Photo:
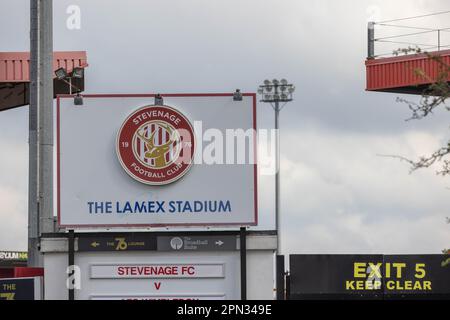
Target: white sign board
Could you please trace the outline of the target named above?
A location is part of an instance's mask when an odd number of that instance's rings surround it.
[[[242,101],[234,101],[232,94],[166,94],[163,105],[155,105],[154,95],[85,95],[83,106],[75,106],[71,96],[60,96],[57,101],[57,202],[58,220],[61,227],[79,228],[104,227],[141,227],[243,225],[257,225],[256,110],[256,94],[244,94]]]
[[[96,252],[78,252],[76,256],[76,263],[79,268],[78,272],[80,289],[75,291],[75,300],[89,299],[152,300],[184,300],[239,299],[240,295],[240,257],[239,252],[168,252],[146,251],[131,251],[129,252],[104,252],[100,254]],[[64,299],[67,295],[66,279],[67,253],[49,253],[45,258],[46,299]],[[262,281],[258,282],[259,289]],[[272,279],[268,280],[272,285]]]
[[[73,279],[79,284],[79,289],[75,290],[75,299],[138,299],[163,300],[181,299],[185,300],[210,299],[240,299],[241,295],[240,278],[241,268],[239,251],[156,251],[139,250],[135,251],[110,251],[100,252],[92,251],[76,253],[77,277]],[[276,235],[260,235],[250,235],[248,239],[250,245],[247,252],[247,279],[248,299],[273,299],[274,272],[274,251],[276,247]],[[45,299],[68,299],[67,280],[67,246],[65,241],[58,241],[43,238],[42,249],[44,253],[45,287]],[[187,271],[192,267],[199,267],[197,275],[208,277],[144,278],[139,278],[138,273],[149,273],[153,271],[142,269],[151,266],[159,266],[167,269],[152,270],[167,273],[175,273],[173,267],[184,267],[188,266]],[[121,270],[122,274],[127,272],[133,276],[117,277],[118,267],[128,267],[128,270]],[[97,269],[102,266],[108,266],[104,269]],[[96,274],[93,278],[92,267]],[[140,271],[135,267],[141,267]],[[221,277],[209,277],[213,275]]]
[[[165,279],[176,278],[223,278],[225,274],[223,264],[143,264],[131,265],[128,264],[124,265],[91,265],[91,278],[96,279],[129,278],[147,278],[154,279],[161,278]]]

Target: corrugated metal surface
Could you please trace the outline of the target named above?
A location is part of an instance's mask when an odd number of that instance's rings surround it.
[[[29,52],[0,52],[0,111],[6,110],[17,107],[23,106],[29,103]],[[63,67],[70,73],[74,67],[88,67],[86,51],[73,51],[71,52],[54,52],[53,70]],[[54,97],[58,94],[66,94],[70,92],[69,86],[64,82],[55,78],[54,81]],[[84,92],[84,78],[74,78],[72,84]]]
[[[17,82],[29,82],[29,52],[0,52],[0,82],[14,83]],[[53,66],[54,70],[62,67],[66,68],[69,73],[75,67],[87,67],[87,56],[85,51],[72,51],[70,52],[54,52],[54,57]]]
[[[379,91],[404,92],[404,88],[412,87],[429,84],[433,81],[416,74],[415,70],[419,69],[424,71],[427,77],[434,80],[439,75],[440,64],[425,54],[416,54],[390,58],[376,59],[366,60],[366,89],[370,91]],[[450,65],[450,49],[445,51],[435,52],[431,54],[441,56],[445,64]],[[448,80],[450,81],[450,76]]]

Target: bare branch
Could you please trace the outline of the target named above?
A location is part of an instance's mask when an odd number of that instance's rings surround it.
[[[448,112],[450,108],[445,104],[450,95],[450,66],[442,58],[439,54],[434,54],[425,52],[428,58],[438,63],[439,70],[437,79],[433,79],[422,69],[414,69],[415,75],[424,79],[431,84],[423,91],[420,101],[418,103],[397,97],[398,102],[406,103],[413,114],[408,120],[416,120],[421,119],[433,113],[434,110],[440,106],[444,106]],[[421,168],[428,168],[438,162],[441,162],[441,168],[435,174],[443,176],[450,175],[450,160],[444,158],[450,154],[450,140],[446,146],[442,147],[428,156],[421,156],[417,162],[401,156],[389,155],[378,155],[381,156],[395,158],[401,161],[406,161],[410,166],[410,173]],[[407,54],[411,52],[420,53],[421,49],[408,47],[409,48],[394,51],[395,56],[401,53]],[[450,266],[450,258],[446,258],[441,264],[443,266]],[[443,253],[448,256],[450,253],[450,249],[444,249]],[[450,219],[447,217],[447,223],[450,223]]]
[[[405,121],[414,120],[419,120],[433,113],[436,108],[443,105],[450,112],[450,108],[446,105],[446,101],[450,96],[450,85],[448,81],[450,73],[450,66],[438,55],[429,53],[425,53],[429,58],[438,63],[440,70],[436,79],[431,77],[422,69],[418,68],[414,70],[415,74],[429,82],[430,84],[423,92],[419,103],[398,97],[396,102],[401,102],[407,104],[413,115]],[[420,53],[420,49],[415,51],[416,53]],[[411,48],[407,50],[412,50]]]
[[[402,156],[394,155],[383,155],[379,154],[378,156],[384,157],[388,157],[398,159],[398,160],[407,162],[410,166],[410,173],[422,168],[428,168],[437,162],[442,162],[442,166],[441,166],[440,170],[436,171],[436,174],[443,176],[450,175],[450,160],[442,159],[450,154],[450,141],[446,146],[439,149],[430,155],[428,156],[422,156],[416,161],[407,158]]]

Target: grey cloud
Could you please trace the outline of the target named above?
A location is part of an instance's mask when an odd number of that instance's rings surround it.
[[[414,140],[421,133],[436,137],[433,143],[445,143],[448,131],[448,121],[442,112],[421,122],[403,122],[409,116],[408,107],[395,102],[396,95],[365,92],[364,60],[366,55],[366,24],[370,16],[368,9],[378,9],[381,20],[442,10],[449,6],[447,1],[328,0],[312,1],[242,1],[180,0],[158,1],[54,0],[54,50],[87,50],[90,65],[87,71],[87,93],[195,92],[232,91],[238,87],[245,91],[253,91],[264,78],[285,77],[296,85],[295,101],[286,106],[281,115],[283,163],[283,207],[286,247],[289,251],[329,252],[358,251],[434,252],[445,245],[447,226],[444,221],[447,193],[445,181],[434,176],[432,171],[410,175],[405,164],[376,157],[377,153],[398,153],[414,156],[424,150],[414,149]],[[19,161],[0,167],[0,198],[8,209],[0,212],[0,246],[13,246],[17,242],[26,247],[26,185],[27,111],[23,108],[0,113],[0,151]],[[0,36],[0,51],[27,51],[29,44],[28,32],[29,24],[28,0],[1,2]],[[273,177],[260,177],[261,228],[273,227]],[[66,7],[74,4],[81,6],[82,29],[70,31],[66,27]],[[273,113],[269,106],[260,104],[258,110],[260,127],[272,127]]]

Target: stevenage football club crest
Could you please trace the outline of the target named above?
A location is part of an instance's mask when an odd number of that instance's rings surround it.
[[[117,135],[116,150],[120,162],[125,171],[133,178],[143,183],[151,185],[161,185],[173,182],[182,177],[189,169],[193,161],[194,149],[194,131],[188,119],[181,113],[171,107],[158,105],[149,105],[135,111],[126,118]]]

